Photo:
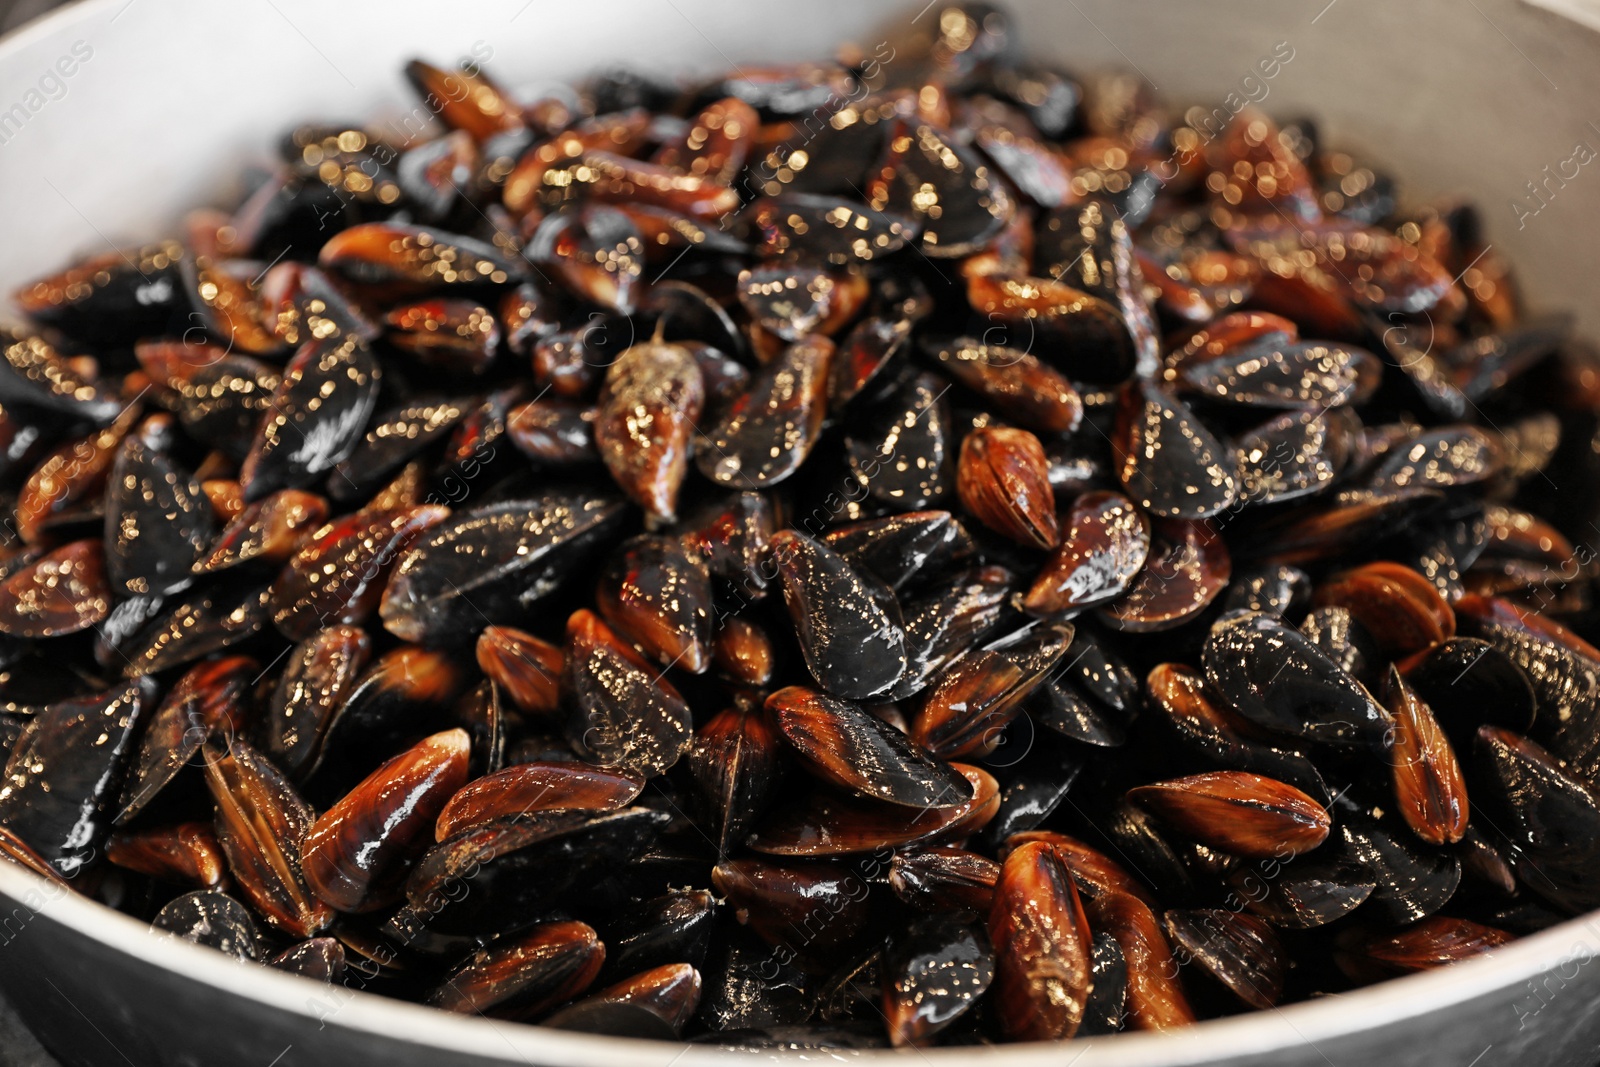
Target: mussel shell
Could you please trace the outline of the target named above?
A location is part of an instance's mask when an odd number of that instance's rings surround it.
[[[809,454],[820,435],[826,407],[829,370],[835,352],[832,342],[821,336],[811,336],[790,345],[752,377],[744,393],[730,404],[722,417],[696,446],[696,463],[705,476],[720,485],[756,490],[782,481],[794,473]]]
[[[130,823],[178,774],[200,750],[203,743],[215,733],[231,736],[245,726],[249,688],[257,678],[258,663],[246,657],[224,657],[197,665],[179,678],[149,718],[121,792],[121,805],[115,821],[120,825]]]
[[[851,476],[869,498],[896,510],[917,510],[935,505],[947,498],[954,485],[954,446],[951,414],[944,398],[946,387],[934,376],[921,373],[879,402],[852,414],[844,442]]]
[[[378,362],[365,344],[355,337],[339,337],[329,341],[311,340],[290,360],[269,405],[263,413],[239,476],[248,502],[259,499],[286,488],[308,488],[353,452],[361,440],[366,424],[375,407],[382,374]]]
[[[349,503],[368,498],[410,461],[447,436],[469,413],[475,404],[471,399],[419,399],[376,414],[364,436],[347,457],[334,466],[328,480],[328,491],[333,500]]]
[[[0,824],[65,876],[75,876],[96,861],[109,831],[124,767],[147,708],[154,702],[156,691],[153,681],[141,679],[118,689],[47,706],[29,721],[9,754],[0,791]]]
[[[170,453],[174,428],[170,416],[152,416],[140,429],[123,440],[108,480],[105,508],[106,577],[119,592],[135,595],[165,595],[181,589],[191,581],[190,568],[211,541],[214,519],[211,507],[197,480],[177,463]]]
[[[800,687],[788,687],[769,695],[765,707],[781,735],[800,753],[806,766],[821,778],[867,797],[916,808],[959,806],[971,799],[971,785],[948,765],[927,756],[902,733],[850,702]]]
[[[1289,962],[1282,943],[1271,926],[1257,917],[1228,910],[1213,909],[1169,910],[1163,914],[1163,927],[1169,938],[1187,959],[1197,962],[1214,978],[1247,1005],[1262,1010],[1273,1008],[1282,996]]]
[[[837,552],[797,531],[785,530],[772,536],[771,546],[786,605],[810,673],[822,689],[844,699],[861,699],[882,692],[898,682],[907,668],[904,622],[894,595],[875,579],[857,572]]]
[[[994,886],[1000,871],[1000,865],[986,856],[952,846],[903,849],[895,852],[887,878],[890,887],[904,903],[925,912],[966,912],[987,913],[993,899]]]
[[[1338,832],[1351,858],[1365,869],[1376,883],[1376,887],[1364,906],[1365,913],[1374,915],[1391,924],[1413,922],[1432,914],[1448,903],[1459,886],[1462,872],[1460,859],[1456,855],[1420,847],[1402,835],[1404,831],[1393,831],[1378,822],[1349,811],[1340,810]]]
[[[138,677],[186,664],[254,637],[271,623],[270,587],[248,579],[233,579],[226,575],[194,588],[175,600],[153,602],[154,616],[107,649],[107,655],[96,657],[111,666],[120,664],[124,677]]]
[[[1533,729],[1540,707],[1527,673],[1503,652],[1479,638],[1453,637],[1399,664],[1405,681],[1431,710],[1457,750],[1469,751],[1480,726],[1491,725],[1526,735]]]
[[[1118,476],[1128,496],[1153,517],[1200,519],[1218,515],[1233,505],[1239,494],[1236,456],[1217,439],[1181,401],[1158,386],[1146,383],[1128,386],[1119,408],[1116,441],[1120,461]]]
[[[1579,914],[1597,904],[1596,862],[1600,862],[1600,800],[1588,785],[1571,775],[1542,747],[1509,731],[1488,725],[1480,727],[1474,751],[1476,769],[1483,786],[1479,793],[1503,821],[1497,821],[1515,847],[1513,865],[1522,884],[1560,910]]]
[[[462,831],[432,847],[419,861],[406,882],[406,895],[411,904],[428,915],[428,927],[440,933],[486,937],[523,928],[573,895],[587,893],[604,872],[635,859],[671,820],[663,813],[637,808],[599,814],[581,811],[542,813],[499,820]]]
[[[384,592],[379,611],[386,629],[404,639],[456,643],[472,639],[488,624],[518,622],[577,569],[583,561],[621,522],[624,507],[617,498],[556,489],[526,499],[486,505],[461,512],[433,528],[401,557]]]
[[[645,780],[626,773],[572,761],[521,763],[486,775],[456,789],[438,813],[435,828],[435,841],[443,841],[466,830],[501,819],[553,810],[609,811],[624,808],[638,798]]]
[[[240,738],[208,740],[205,750],[206,780],[216,806],[215,832],[239,890],[254,905],[256,912],[279,930],[301,939],[315,936],[332,922],[333,910],[312,895],[305,882],[301,862],[301,842],[314,821],[313,811],[278,769]]]
[[[104,622],[112,611],[113,591],[108,582],[104,551],[99,540],[75,541],[35,558],[20,557],[0,581],[0,632],[12,638],[52,638],[83,631]]]
[[[883,1009],[892,1044],[898,1047],[923,1045],[975,1004],[988,989],[996,970],[995,956],[983,937],[966,924],[945,916],[932,916],[917,921],[902,935],[892,939],[884,961]]]
[[[980,249],[1003,228],[1015,212],[1015,201],[974,152],[928,124],[896,130],[889,141],[888,160],[879,172],[882,177],[866,187],[873,210],[913,216],[921,223],[920,247],[925,255],[941,258],[963,257]]]
[[[360,913],[384,907],[397,899],[399,884],[416,852],[431,840],[433,824],[446,804],[467,780],[470,741],[466,731],[457,729],[431,736],[385,763],[315,821],[306,832],[301,848],[303,876],[314,894],[333,907],[344,913]]]
[[[1094,607],[1125,592],[1145,565],[1151,549],[1150,527],[1147,515],[1118,493],[1099,491],[1082,494],[1073,501],[1067,517],[1067,528],[1057,549],[1040,571],[1023,602],[1029,614],[1050,617]]]
[[[329,625],[362,624],[375,606],[391,568],[406,548],[449,516],[448,509],[436,505],[385,511],[361,511],[327,524],[312,533],[285,565],[270,588],[269,599],[273,622],[280,633],[294,642],[305,640]]]
[[[451,971],[428,999],[433,1006],[465,1014],[482,1014],[489,1011],[512,1019],[530,1018],[579,994],[592,983],[604,960],[605,949],[592,928],[580,922],[553,922],[537,926],[528,932],[481,949]]]
[[[982,769],[961,764],[951,764],[972,784],[972,799],[959,807],[914,810],[894,805],[818,792],[771,814],[745,842],[750,849],[770,855],[801,857],[846,855],[914,844],[936,843],[974,833],[992,819],[999,805],[998,783]]]
[[[344,700],[352,692],[370,656],[371,642],[366,632],[351,626],[330,626],[299,643],[284,664],[269,705],[262,731],[262,749],[293,778],[299,779],[316,763],[325,729]]]
[[[84,377],[44,338],[7,329],[0,332],[0,401],[26,409],[31,407],[65,416],[83,418],[95,423],[109,423],[124,409],[124,405],[97,381]]]
[[[1232,560],[1226,543],[1208,520],[1160,520],[1153,528],[1150,548],[1143,566],[1125,592],[1099,610],[1098,615],[1113,629],[1133,633],[1147,633],[1174,629],[1200,616],[1226,588],[1232,576]]]
[[[152,930],[164,932],[180,939],[212,948],[243,961],[258,959],[260,936],[249,911],[243,904],[226,893],[216,889],[203,889],[179,896],[162,907],[152,922]]]
[[[613,627],[635,640],[649,654],[666,667],[677,667],[695,674],[709,669],[711,658],[713,613],[711,577],[707,566],[676,540],[662,535],[642,535],[624,543],[601,573],[596,594],[598,612]]]
[[[595,445],[618,487],[656,520],[671,521],[675,515],[679,490],[687,470],[692,443],[705,401],[705,382],[690,350],[682,344],[654,341],[629,346],[608,368],[599,400],[594,427]]]
[[[1218,620],[1204,644],[1202,659],[1208,685],[1226,698],[1241,716],[1259,725],[1290,736],[1341,744],[1385,744],[1393,720],[1365,689],[1303,635],[1272,614],[1241,613]]]
[[[914,599],[908,597],[903,610],[907,640],[907,670],[898,683],[887,692],[888,697],[899,700],[916,694],[952,662],[984,639],[999,623],[1015,582],[1012,574],[1001,566],[973,568],[930,588]]]
[[[699,729],[686,758],[691,775],[706,801],[717,833],[717,848],[721,855],[744,838],[756,820],[764,814],[781,770],[781,739],[764,712],[730,707],[707,720]]]

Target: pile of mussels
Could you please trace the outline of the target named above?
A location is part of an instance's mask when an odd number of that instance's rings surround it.
[[[675,85],[620,72],[528,100],[475,68],[407,67],[437,137],[340,124],[299,127],[236,211],[197,210],[174,239],[85,261],[16,294],[32,326],[3,335],[0,573],[0,851],[29,868],[188,940],[341,987],[447,1008],[582,1030],[760,1046],[970,1044],[1164,1028],[1444,965],[1600,905],[1600,676],[1588,534],[1599,494],[1600,359],[1557,318],[1530,318],[1468,205],[1401,209],[1392,179],[1322,145],[1315,126],[1242,111],[1166,113],[1127,77],[1082,82],[1023,60],[1003,11],[952,5],[898,48]]]

